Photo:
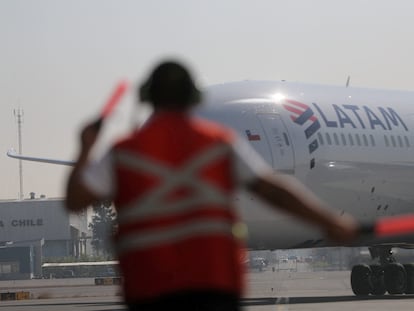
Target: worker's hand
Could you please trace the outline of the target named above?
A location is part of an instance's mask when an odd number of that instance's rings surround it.
[[[325,228],[325,233],[328,238],[336,242],[344,244],[349,244],[355,240],[359,236],[360,232],[360,227],[358,223],[352,218],[346,215],[342,215],[344,216],[337,217],[333,220],[329,226]]]
[[[98,137],[98,135],[100,131],[101,125],[101,121],[99,120],[91,123],[85,126],[81,132],[80,138],[81,142],[81,153],[88,153],[95,143]]]

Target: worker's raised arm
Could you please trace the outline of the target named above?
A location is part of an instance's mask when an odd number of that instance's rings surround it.
[[[356,222],[350,217],[346,215],[341,216],[337,214],[331,209],[326,207],[323,202],[316,197],[316,196],[294,177],[287,175],[278,174],[270,176],[260,175],[247,184],[247,189],[252,192],[272,206],[282,210],[304,221],[321,228],[325,233],[328,238],[342,243],[346,243],[351,241],[357,237],[359,228]]]
[[[89,154],[97,138],[99,131],[99,129],[94,122],[86,126],[82,131],[80,137],[80,151],[77,160],[73,169],[69,175],[66,188],[66,199],[65,204],[67,209],[73,211],[81,210],[87,207],[87,206],[100,199],[95,193],[85,186],[82,175],[86,166],[89,164]]]

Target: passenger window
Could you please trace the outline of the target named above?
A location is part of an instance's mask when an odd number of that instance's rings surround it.
[[[402,149],[403,145],[403,144],[401,136],[397,136],[399,147],[401,147]]]
[[[350,145],[353,146],[354,144],[353,138],[351,134],[349,134],[348,137],[349,137]]]
[[[342,132],[341,137],[342,143],[345,147],[347,145],[346,138],[344,134]]]
[[[334,133],[333,135],[335,144],[338,145],[340,144],[339,141],[337,133]]]
[[[358,134],[355,134],[356,142],[358,146],[361,146],[361,142],[360,138]]]
[[[324,145],[324,141],[323,137],[321,133],[318,133],[318,138],[321,145]]]
[[[389,141],[387,136],[385,134],[384,137],[386,147],[389,147]]]
[[[368,140],[365,134],[362,135],[362,136],[364,144],[364,146],[368,146]]]
[[[395,138],[392,134],[390,137],[391,138],[391,142],[393,147],[396,147],[396,143]]]
[[[371,144],[372,146],[376,146],[375,141],[375,140],[372,134],[370,134],[370,138]]]
[[[410,145],[409,140],[407,136],[404,136],[404,140],[406,145],[406,147],[410,147]]]
[[[327,133],[325,134],[327,143],[329,145],[333,144],[332,143],[331,138],[329,134],[330,133]]]

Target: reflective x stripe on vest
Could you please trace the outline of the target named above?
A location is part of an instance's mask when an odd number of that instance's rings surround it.
[[[136,200],[119,209],[118,221],[120,225],[132,224],[136,221],[150,220],[162,217],[177,215],[184,212],[193,210],[195,206],[203,204],[213,205],[217,208],[227,211],[230,205],[231,199],[230,195],[215,185],[196,176],[199,171],[222,157],[230,155],[230,146],[223,144],[218,144],[197,154],[183,165],[178,167],[171,167],[165,164],[157,163],[147,157],[124,151],[117,151],[116,155],[117,163],[129,169],[159,177],[163,181],[160,185],[141,196]],[[160,228],[152,228],[132,232],[121,237],[117,244],[119,252],[159,245],[180,240],[193,235],[219,232],[231,235],[232,225],[228,219],[212,219],[199,217],[191,221]],[[193,194],[172,203],[165,200],[166,195],[183,186],[193,189]]]

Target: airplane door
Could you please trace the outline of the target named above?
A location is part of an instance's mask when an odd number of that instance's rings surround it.
[[[270,147],[273,168],[285,173],[293,174],[294,170],[294,154],[292,144],[286,128],[279,114],[270,114],[256,114],[259,120],[265,134],[266,139]]]

